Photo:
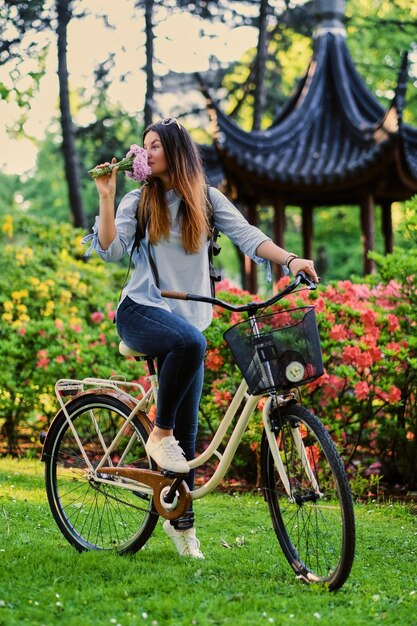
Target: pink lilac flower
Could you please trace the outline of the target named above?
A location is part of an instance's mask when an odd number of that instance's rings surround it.
[[[104,167],[95,167],[88,172],[92,178],[97,178],[101,176],[109,174],[117,167],[119,171],[125,171],[128,177],[139,182],[145,180],[152,172],[148,162],[147,151],[136,144],[132,144],[124,159],[122,160]]]
[[[151,169],[148,164],[148,160],[147,151],[136,144],[131,144],[130,149],[126,155],[126,158],[133,157],[133,172],[129,171],[126,171],[126,176],[131,179],[135,180],[139,182],[145,180],[151,173]]]

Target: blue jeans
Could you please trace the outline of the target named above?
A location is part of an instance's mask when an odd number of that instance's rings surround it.
[[[159,387],[155,425],[164,429],[172,429],[188,461],[194,458],[198,424],[198,413],[204,378],[204,358],[206,347],[206,341],[202,333],[183,319],[163,309],[135,303],[127,296],[119,306],[116,318],[118,332],[123,341],[131,348],[157,359]],[[186,481],[191,490],[194,484],[194,471],[191,471]]]

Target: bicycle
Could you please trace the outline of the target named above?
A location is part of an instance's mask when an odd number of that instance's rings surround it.
[[[150,388],[146,392],[139,384],[117,379],[61,379],[54,385],[60,408],[47,433],[43,434],[42,459],[45,463],[46,490],[51,511],[64,537],[78,550],[115,550],[121,555],[138,551],[152,534],[159,516],[171,520],[182,516],[188,509],[190,500],[202,498],[218,486],[229,467],[241,438],[262,395],[267,396],[262,415],[264,427],[261,444],[261,469],[262,489],[280,547],[298,578],[308,583],[323,583],[331,590],[339,589],[348,577],[353,563],[355,543],[355,524],[351,492],[341,459],[329,434],[318,418],[299,402],[297,388],[323,374],[321,352],[314,307],[308,306],[264,314],[265,310],[302,285],[314,290],[317,286],[302,272],[284,290],[265,301],[236,306],[218,299],[182,293],[164,292],[165,297],[204,301],[233,311],[246,313],[248,318],[226,330],[224,336],[242,374],[243,378],[207,449],[189,463],[191,468],[199,467],[215,455],[220,460],[207,482],[190,492],[182,476],[160,471],[145,452],[144,444],[152,428],[152,423],[146,414],[157,398],[158,381],[153,360],[131,350],[121,342],[120,351],[124,355],[147,360]],[[242,408],[222,454],[218,450],[242,403]],[[139,399],[128,393],[132,388],[140,395]]]

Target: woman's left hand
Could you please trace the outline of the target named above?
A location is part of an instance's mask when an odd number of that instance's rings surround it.
[[[308,259],[297,258],[293,258],[293,260],[290,260],[290,265],[289,269],[294,276],[301,271],[305,272],[315,283],[318,283],[320,280],[315,270],[313,261]]]

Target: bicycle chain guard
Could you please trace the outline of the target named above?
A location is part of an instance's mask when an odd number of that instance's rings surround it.
[[[145,469],[118,467],[102,467],[97,473],[107,474],[122,478],[126,478],[145,485],[149,487],[153,490],[153,500],[155,508],[158,514],[166,519],[173,520],[182,516],[188,511],[191,500],[190,492],[187,484],[183,481],[178,485],[174,501],[170,503],[165,501],[164,497],[169,491],[172,485],[177,478],[170,478],[163,475],[159,472]]]

